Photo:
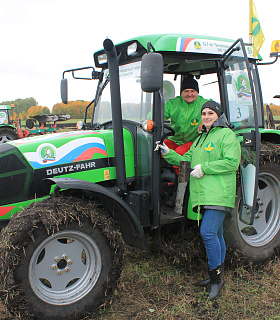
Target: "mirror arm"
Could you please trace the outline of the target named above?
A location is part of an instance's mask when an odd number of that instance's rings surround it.
[[[275,63],[278,59],[278,54],[275,58],[275,60],[271,62],[266,62],[260,63],[262,62],[257,62],[257,65],[270,65]]]
[[[63,73],[63,80],[65,77],[65,73],[69,73],[71,72],[74,79],[91,80],[96,79],[100,79],[100,77],[103,77],[103,72],[95,71],[96,70],[92,67],[82,67],[84,68],[80,68],[65,70]],[[75,77],[74,72],[76,71],[85,70],[88,69],[92,69],[92,77],[90,78],[79,77]]]

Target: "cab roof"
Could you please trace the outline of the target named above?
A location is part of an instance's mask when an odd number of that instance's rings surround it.
[[[214,60],[223,54],[235,41],[230,39],[198,35],[186,34],[155,34],[151,35],[142,35],[119,43],[115,45],[117,51],[117,55],[120,57],[119,62],[120,65],[127,64],[135,61],[139,61],[143,55],[147,52],[149,42],[151,50],[161,53],[164,59],[164,72],[178,74],[193,72],[200,70],[200,74],[210,73],[215,72],[216,68]],[[96,67],[108,68],[105,62],[103,65],[99,63],[99,56],[105,54],[105,50],[100,50],[94,53],[94,58]],[[252,46],[246,45],[247,56],[254,60]],[[134,45],[134,52],[129,53],[129,49]],[[204,61],[207,59],[212,60],[213,61]]]

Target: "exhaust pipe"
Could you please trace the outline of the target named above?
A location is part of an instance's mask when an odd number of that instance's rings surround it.
[[[124,148],[123,133],[122,118],[121,99],[120,94],[119,71],[119,67],[117,57],[117,53],[115,47],[113,43],[110,39],[104,39],[103,45],[107,57],[110,79],[111,104],[112,114],[113,135],[114,139],[115,158],[117,187],[123,191],[127,190],[126,176],[125,163]]]

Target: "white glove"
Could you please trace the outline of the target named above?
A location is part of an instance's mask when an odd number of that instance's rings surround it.
[[[161,154],[164,155],[168,154],[170,150],[163,141],[162,145],[161,143],[160,145],[160,141],[156,141],[156,148],[153,150],[155,151],[159,150],[160,147],[161,151]]]
[[[201,164],[196,165],[193,169],[193,170],[190,174],[195,178],[202,178],[204,174],[201,169]]]

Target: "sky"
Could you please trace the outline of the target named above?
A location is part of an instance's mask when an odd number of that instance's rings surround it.
[[[93,53],[97,50],[102,49],[103,41],[108,37],[115,43],[141,35],[150,34],[178,33],[211,36],[232,39],[243,38],[244,42],[249,42],[249,0],[237,0],[233,1],[217,0],[187,0],[159,1],[143,0],[135,2],[126,0],[109,0],[105,1],[83,0],[0,0],[0,20],[1,36],[0,63],[0,102],[34,97],[40,106],[46,106],[52,109],[53,105],[61,102],[60,93],[60,81],[64,70],[82,67],[94,66]],[[269,57],[272,40],[280,40],[279,16],[280,12],[280,0],[254,0],[265,41],[260,50],[264,63],[274,60]],[[272,97],[280,92],[280,60],[274,64],[267,66],[259,66],[264,102],[280,105],[280,100]],[[78,83],[69,88],[69,100],[92,100],[94,96],[96,81],[77,81]]]

